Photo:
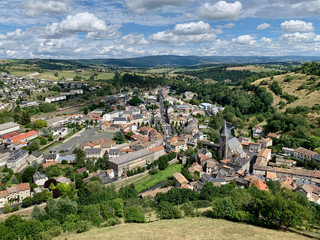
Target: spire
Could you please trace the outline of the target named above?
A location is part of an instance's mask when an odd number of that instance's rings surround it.
[[[224,124],[221,136],[227,137],[228,136],[227,129],[227,125],[225,120],[224,123]]]

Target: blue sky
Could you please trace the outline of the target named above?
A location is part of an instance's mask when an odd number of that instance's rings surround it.
[[[169,54],[182,55],[217,56],[260,56],[311,55],[320,56],[320,0],[237,0],[233,1],[199,0],[89,0],[1,0],[0,19],[0,58],[56,58],[61,59],[84,58],[119,58]]]

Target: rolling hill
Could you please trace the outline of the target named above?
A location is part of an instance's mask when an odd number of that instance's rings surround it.
[[[138,240],[150,239],[157,240],[170,239],[174,240],[215,239],[227,240],[231,239],[244,240],[255,240],[259,239],[268,240],[275,240],[279,239],[284,240],[303,240],[310,239],[293,233],[267,229],[245,224],[226,221],[226,220],[203,218],[184,218],[177,220],[163,220],[151,223],[141,224],[125,224],[104,228],[95,228],[85,233],[79,234],[63,235],[56,239],[84,240],[91,239],[97,240],[112,239],[123,239]]]

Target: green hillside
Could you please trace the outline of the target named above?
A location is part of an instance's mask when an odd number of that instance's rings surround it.
[[[170,239],[177,240],[212,239],[227,240],[231,239],[244,240],[279,240],[298,240],[310,239],[293,233],[267,229],[245,224],[206,218],[184,218],[177,220],[164,220],[151,223],[141,224],[125,224],[104,228],[95,228],[85,233],[68,235],[63,235],[56,239],[84,240],[91,239],[99,240],[110,239],[121,239],[140,240],[149,239],[158,240]]]

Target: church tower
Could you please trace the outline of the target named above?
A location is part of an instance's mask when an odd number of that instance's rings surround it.
[[[223,159],[227,159],[228,158],[228,154],[229,144],[228,145],[229,136],[227,130],[227,125],[225,120],[224,124],[220,138],[220,143],[219,156],[223,158]]]

